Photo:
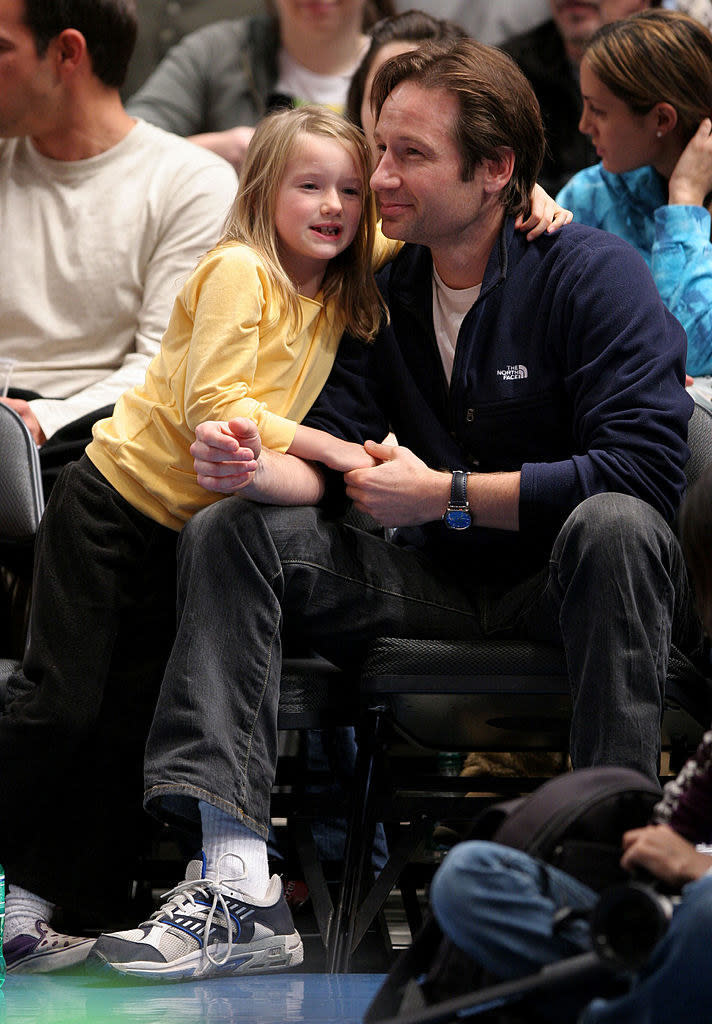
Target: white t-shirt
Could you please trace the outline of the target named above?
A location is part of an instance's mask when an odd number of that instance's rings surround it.
[[[453,289],[444,284],[437,272],[433,267],[433,326],[448,384],[451,380],[457,340],[462,321],[480,294],[481,283],[469,288],[461,289]]]
[[[317,74],[305,68],[281,48],[278,55],[278,79],[274,90],[279,94],[292,97],[297,105],[305,103],[315,103],[327,106],[341,113],[344,109],[351,79],[368,47],[367,39],[363,52],[351,67],[342,73],[334,75]]]
[[[124,390],[142,382],[150,359],[157,353],[177,293],[198,260],[218,240],[238,184],[232,165],[202,148],[140,120],[118,144],[98,156],[78,161],[60,161],[43,157],[28,138],[0,139],[0,227],[4,262],[0,276],[0,355],[17,359],[10,386],[34,390],[44,397],[30,403],[47,437],[72,420],[114,402]]]

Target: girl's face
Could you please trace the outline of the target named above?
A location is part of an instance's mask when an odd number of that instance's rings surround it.
[[[584,56],[580,66],[580,80],[583,103],[583,111],[579,124],[579,130],[590,137],[606,170],[613,173],[621,173],[655,163],[660,149],[660,142],[656,135],[658,124],[658,115],[656,107],[646,114],[641,115],[634,113],[624,101],[614,95],[600,80]]]
[[[364,201],[362,178],[356,158],[346,145],[326,136],[305,133],[298,141],[285,167],[276,197],[275,221],[280,258],[285,271],[301,293],[313,297],[319,289],[329,261],[347,248],[356,236],[362,214]]]

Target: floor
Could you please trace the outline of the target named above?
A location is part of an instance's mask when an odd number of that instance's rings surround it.
[[[361,1024],[365,1012],[385,976],[384,949],[376,929],[365,938],[353,967],[358,973],[343,975],[291,972],[245,978],[217,978],[202,982],[153,983],[89,976],[77,970],[50,975],[9,975],[0,991],[0,1024],[234,1024],[296,1024]],[[412,941],[399,893],[396,889],[387,900],[384,915],[394,956]],[[306,969],[323,970],[323,950],[314,919],[307,906],[294,916],[304,943]],[[418,892],[419,901],[424,901],[424,892]]]
[[[170,1024],[231,1024],[238,1021],[247,1024],[360,1024],[366,1009],[383,979],[383,975],[373,974],[338,975],[285,973],[247,978],[213,979],[207,981],[158,984],[119,981],[113,982],[69,974],[49,976],[9,976],[0,992],[0,1021],[4,1024]]]

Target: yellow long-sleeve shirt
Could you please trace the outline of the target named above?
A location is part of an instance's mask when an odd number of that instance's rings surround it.
[[[221,497],[198,485],[189,449],[199,422],[247,416],[256,421],[265,446],[284,453],[292,443],[297,423],[303,419],[323,387],[333,365],[343,327],[342,319],[317,299],[300,297],[302,323],[298,334],[281,318],[271,328],[266,325],[279,307],[259,256],[246,245],[234,243],[210,253],[198,266],[177,297],[159,353],[149,365],[144,384],[125,392],[116,404],[112,417],[96,423],[87,454],[98,469],[132,505],[162,525],[178,529],[196,512]]]

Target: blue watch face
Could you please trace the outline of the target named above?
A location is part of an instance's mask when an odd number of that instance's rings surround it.
[[[464,509],[451,509],[446,511],[444,518],[448,528],[460,530],[469,528],[472,521],[470,513]]]

